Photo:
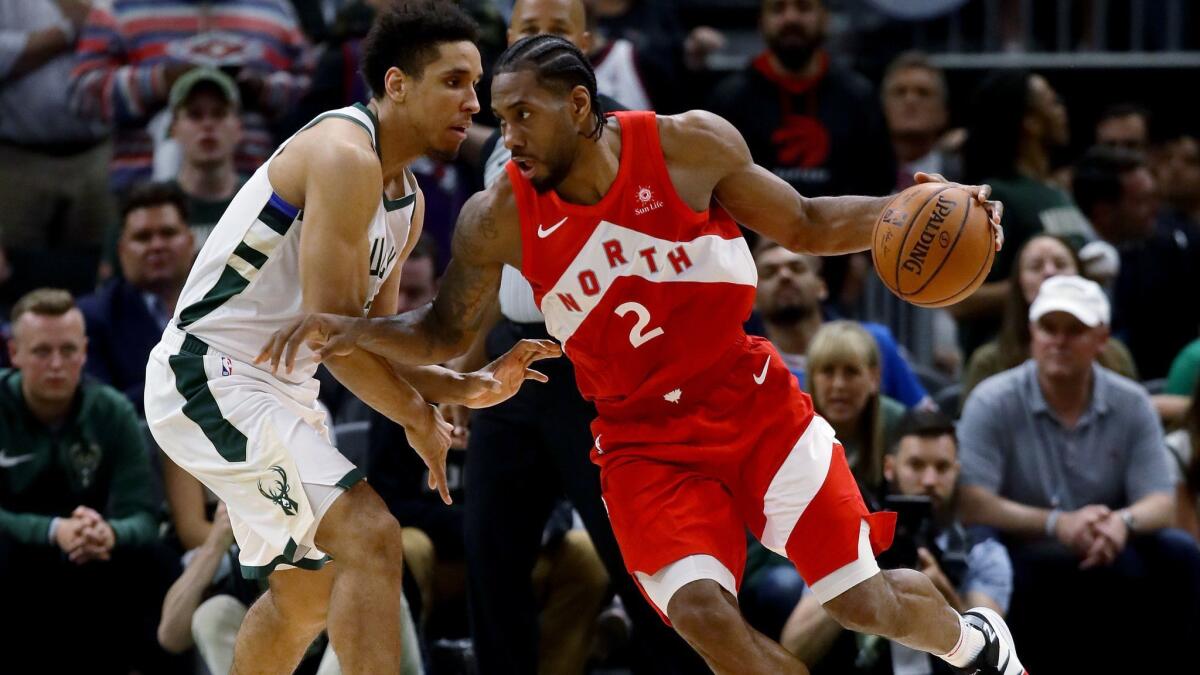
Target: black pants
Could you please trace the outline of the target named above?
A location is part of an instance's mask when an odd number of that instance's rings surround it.
[[[1195,672],[1193,644],[1200,629],[1200,549],[1191,537],[1179,529],[1165,529],[1155,533],[1133,537],[1112,565],[1081,572],[1078,558],[1056,543],[1009,544],[1014,567],[1014,592],[1008,619],[1024,666],[1034,673],[1176,673]]]
[[[466,552],[472,631],[480,675],[530,675],[537,672],[538,609],[530,578],[540,548],[544,525],[554,504],[564,496],[575,506],[634,624],[633,668],[636,673],[660,674],[709,672],[687,644],[663,623],[638,590],[624,565],[601,499],[598,468],[588,458],[593,442],[589,427],[596,410],[579,395],[571,365],[565,357],[534,364],[551,379],[548,384],[526,383],[518,394],[504,404],[473,412],[466,466]],[[519,324],[503,320],[488,337],[488,353],[494,359],[522,338],[548,338],[541,324]]]
[[[70,562],[57,547],[20,545],[0,533],[0,672],[26,673],[55,671],[123,675],[133,669],[149,673],[187,673],[192,664],[190,655],[169,656],[157,644],[156,631],[165,592],[179,572],[178,556],[163,546],[115,550],[110,561],[93,561],[80,566]]]

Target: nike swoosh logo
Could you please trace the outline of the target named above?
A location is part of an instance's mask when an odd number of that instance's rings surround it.
[[[539,238],[545,238],[549,236],[565,223],[567,219],[565,216],[564,218],[554,225],[547,229],[543,229],[543,226],[539,224],[537,232]]]
[[[0,468],[11,468],[34,459],[34,454],[30,453],[25,455],[15,456],[11,456],[6,453],[6,451],[0,451]]]
[[[771,357],[769,354],[767,361],[765,362],[761,373],[753,378],[756,384],[761,385],[765,381],[768,367],[770,362]]]

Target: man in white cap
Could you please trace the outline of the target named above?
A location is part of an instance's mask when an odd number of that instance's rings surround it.
[[[1110,307],[1101,287],[1076,275],[1046,279],[1030,308],[1031,360],[982,382],[967,400],[958,430],[962,461],[961,502],[963,521],[994,527],[1005,536],[1013,557],[1015,580],[1011,625],[1024,627],[1022,659],[1031,672],[1172,672],[1182,667],[1184,635],[1195,635],[1200,597],[1200,548],[1181,531],[1172,528],[1175,486],[1159,423],[1147,393],[1140,385],[1099,366],[1095,360],[1109,337]],[[1167,597],[1178,598],[1163,612],[1149,607]],[[1109,645],[1113,648],[1079,649],[1080,644]],[[1135,645],[1160,645],[1146,652]],[[1145,665],[1162,659],[1160,669]]]

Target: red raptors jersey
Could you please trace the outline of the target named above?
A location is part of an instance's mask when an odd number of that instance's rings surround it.
[[[551,335],[557,338],[576,367],[578,387],[584,396],[596,402],[602,418],[608,410],[626,409],[640,401],[679,403],[682,385],[719,362],[730,350],[745,343],[742,325],[753,307],[757,278],[754,260],[736,224],[720,207],[694,212],[677,194],[667,171],[654,112],[615,112],[621,127],[621,156],[617,177],[605,196],[596,205],[584,206],[564,202],[553,190],[539,194],[510,161],[507,167],[520,215],[522,242],[522,272],[531,284]]]

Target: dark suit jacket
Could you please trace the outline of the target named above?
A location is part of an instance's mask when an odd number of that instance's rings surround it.
[[[122,279],[113,279],[93,293],[79,299],[78,305],[85,318],[88,341],[88,357],[85,370],[101,381],[121,391],[132,402],[139,414],[143,415],[143,393],[146,365],[151,351],[161,338],[162,330],[143,299],[142,292]]]

